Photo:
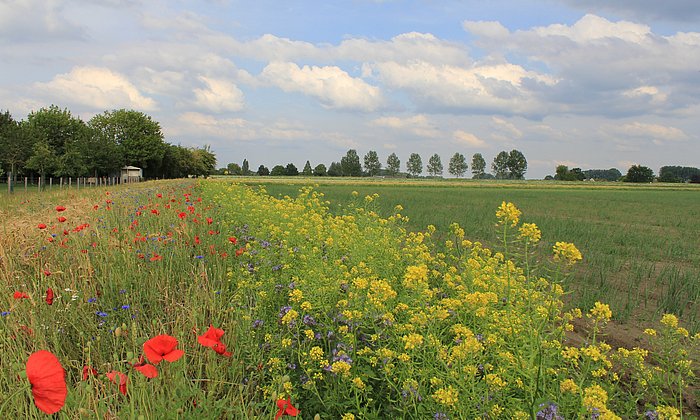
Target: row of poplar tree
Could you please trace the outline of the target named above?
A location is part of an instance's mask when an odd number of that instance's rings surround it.
[[[276,165],[271,170],[262,165],[258,168],[257,175],[290,176],[295,176],[300,174],[308,176],[347,176],[357,177],[366,176],[401,176],[401,161],[395,153],[391,153],[386,160],[386,165],[382,166],[376,151],[370,150],[364,156],[362,165],[359,155],[355,149],[349,149],[339,162],[332,162],[328,168],[323,164],[318,164],[313,168],[308,160],[301,173],[292,162],[286,165]],[[524,155],[517,149],[510,152],[503,151],[496,155],[491,165],[492,174],[486,171],[486,161],[481,153],[475,153],[471,160],[471,171],[473,179],[486,179],[490,178],[505,179],[523,179],[527,169],[527,162]],[[469,167],[466,157],[457,151],[450,159],[447,170],[449,174],[455,177],[464,177]],[[417,177],[423,175],[423,160],[419,153],[411,153],[406,163],[406,174],[413,177]],[[444,168],[441,158],[437,153],[429,158],[425,168],[428,176],[433,177],[443,176]],[[226,168],[219,169],[219,173],[237,175],[241,174],[246,175],[254,174],[249,169],[248,161],[244,159],[242,167],[234,163],[229,164]]]

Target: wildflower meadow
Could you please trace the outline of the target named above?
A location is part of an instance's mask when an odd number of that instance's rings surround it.
[[[444,233],[429,225],[419,232],[408,232],[401,205],[388,214],[378,214],[378,196],[353,194],[350,204],[332,213],[322,193],[304,186],[295,197],[274,198],[263,189],[225,181],[187,180],[154,182],[79,190],[67,189],[8,197],[0,209],[2,224],[0,243],[0,418],[116,418],[411,419],[668,419],[697,418],[698,408],[690,389],[695,388],[700,334],[691,334],[676,315],[664,314],[646,328],[633,348],[615,348],[606,342],[606,326],[614,314],[605,302],[595,302],[591,310],[565,309],[563,283],[584,256],[572,242],[555,242],[546,259],[539,258],[543,232],[509,201],[493,209],[492,224],[500,246],[488,250],[455,222]]]

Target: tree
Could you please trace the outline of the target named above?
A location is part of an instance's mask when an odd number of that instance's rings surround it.
[[[625,178],[625,182],[642,183],[649,183],[654,181],[654,174],[653,170],[647,167],[639,165],[632,165],[629,169]]]
[[[189,175],[205,177],[210,175],[215,171],[216,163],[216,158],[214,153],[210,151],[210,146],[207,145],[201,148],[193,148],[189,149],[191,161]]]
[[[409,158],[407,162],[407,172],[413,176],[417,176],[423,172],[422,164],[422,160],[419,154],[415,153],[412,153]]]
[[[390,176],[395,176],[399,173],[400,169],[400,163],[401,163],[399,159],[395,153],[391,153],[387,159],[387,168],[386,168]]]
[[[263,165],[260,165],[257,171],[257,174],[260,176],[266,176],[270,175],[270,172],[268,168]]]
[[[509,154],[505,151],[501,151],[494,159],[491,167],[493,172],[496,179],[504,179],[508,178],[509,174],[508,164],[509,162]]]
[[[450,160],[448,167],[448,172],[452,175],[459,178],[463,176],[467,172],[468,167],[465,156],[457,152],[453,156]]]
[[[334,176],[332,177],[342,176],[342,168],[340,163],[336,162],[332,162],[329,167],[327,172],[328,176]]]
[[[303,175],[306,176],[310,176],[313,174],[313,170],[312,169],[309,161],[307,160],[302,172]]]
[[[288,163],[285,169],[285,175],[290,176],[295,176],[299,175],[299,172],[295,165],[292,163]]]
[[[376,151],[370,150],[364,157],[364,168],[366,173],[370,176],[376,176],[381,169],[381,164],[378,157]]]
[[[270,175],[275,176],[282,176],[286,175],[286,171],[284,166],[280,165],[275,165],[272,169],[270,173]]]
[[[568,174],[568,167],[565,165],[559,165],[556,167],[554,179],[557,180],[567,180]]]
[[[693,167],[669,166],[664,166],[660,168],[659,175],[659,182],[668,182],[675,183],[686,182],[690,181],[694,177],[700,176],[700,169]]]
[[[483,179],[485,174],[486,163],[483,157],[480,153],[475,153],[472,158],[472,169],[473,179]]]
[[[341,170],[342,176],[347,176],[358,177],[362,176],[362,167],[360,163],[360,159],[355,149],[349,149],[345,156],[341,158]]]
[[[141,167],[144,171],[144,177],[155,177],[159,175],[166,148],[166,144],[159,123],[151,119],[151,117],[141,112],[133,110],[119,109],[121,110],[106,111],[102,114],[97,115],[90,120],[92,126],[103,133],[106,137],[112,139],[118,144],[122,154],[124,164]]]
[[[246,176],[251,174],[251,172],[249,168],[249,161],[248,163],[247,159],[244,159],[242,163],[241,168],[242,175],[244,175]]]
[[[430,176],[441,176],[443,172],[443,167],[440,156],[437,154],[433,154],[429,159],[427,167],[427,170]]]
[[[598,180],[614,181],[618,181],[622,176],[621,172],[615,168],[609,169],[594,169],[583,171],[586,178]]]
[[[508,156],[507,166],[509,173],[509,178],[514,179],[524,179],[524,175],[527,170],[527,162],[523,154],[520,151],[513,149]]]
[[[325,165],[323,164],[319,164],[314,168],[313,173],[313,175],[316,176],[326,176],[327,174],[327,170]]]
[[[86,135],[86,126],[84,122],[78,118],[73,117],[70,112],[66,109],[61,110],[58,106],[52,105],[47,108],[42,108],[38,111],[29,113],[27,120],[27,128],[32,137],[39,142],[45,142],[48,147],[57,157],[63,155],[68,144],[77,141]]]
[[[105,176],[116,173],[124,164],[124,160],[122,151],[115,138],[108,135],[102,130],[92,125],[92,119],[88,123],[89,134],[82,143],[81,152],[84,158],[87,172],[95,177],[100,176]],[[173,159],[177,158],[179,161],[182,154],[180,149],[174,150],[170,146],[165,149],[168,156],[167,164],[163,166],[170,175],[163,175],[171,178],[186,176],[181,173],[180,161],[174,168],[169,167],[174,164]],[[164,153],[163,162],[166,163],[166,157]]]
[[[57,159],[56,155],[52,149],[50,149],[49,144],[45,141],[40,141],[34,145],[31,156],[26,163],[26,167],[39,173],[41,178],[41,184],[45,185],[45,175],[54,169],[57,164]]]
[[[227,168],[229,175],[241,175],[243,174],[242,169],[237,163],[228,163]]]
[[[16,181],[18,171],[22,168],[29,157],[31,156],[33,143],[21,124],[13,119],[8,110],[4,113],[0,114],[0,162],[12,175],[14,181]]]

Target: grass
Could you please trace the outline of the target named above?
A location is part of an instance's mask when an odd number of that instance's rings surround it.
[[[700,186],[671,184],[638,185],[614,183],[592,184],[588,183],[524,182],[405,180],[351,180],[266,178],[263,185],[272,196],[295,196],[301,185],[317,184],[316,189],[324,194],[332,210],[337,212],[351,200],[351,192],[356,191],[362,196],[379,193],[378,210],[379,214],[390,214],[398,203],[404,207],[403,213],[409,217],[408,230],[419,231],[431,223],[440,232],[447,232],[449,225],[455,221],[466,230],[468,238],[497,247],[497,233],[494,228],[493,211],[502,201],[511,201],[521,209],[526,220],[537,224],[543,232],[542,256],[548,253],[555,240],[575,242],[585,257],[570,284],[570,300],[581,306],[590,308],[597,299],[610,304],[618,321],[645,322],[664,312],[676,313],[684,318],[692,331],[700,331],[700,239],[696,232],[700,232]],[[243,179],[248,184],[260,184],[261,178]]]

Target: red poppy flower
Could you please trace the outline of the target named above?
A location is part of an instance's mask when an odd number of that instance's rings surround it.
[[[62,212],[66,210],[66,207],[59,205],[60,206],[56,206],[55,210],[58,212]]]
[[[38,229],[46,229],[47,227],[47,225],[43,223],[40,223],[37,225]]]
[[[207,224],[211,224],[213,223],[213,219],[210,217],[208,217],[206,218]]]
[[[194,240],[197,245],[201,244],[201,238],[200,240],[199,236],[195,236]]]
[[[233,237],[229,237],[228,239],[230,243],[235,244],[237,243],[237,238],[232,236]]]
[[[127,392],[127,385],[128,379],[127,375],[121,372],[117,371],[112,371],[105,374],[112,383],[118,384],[120,393],[126,396]]]
[[[235,253],[236,256],[240,256],[241,255],[245,252],[245,248],[244,247],[240,247],[242,248],[237,249]]]
[[[211,323],[209,329],[202,335],[198,336],[198,342],[203,346],[212,348],[215,352],[226,357],[230,357],[231,353],[226,350],[226,346],[220,340],[224,333],[224,330],[215,328]]]
[[[162,194],[160,193],[158,193],[156,194],[157,198],[162,198]]]
[[[183,219],[188,215],[184,212],[180,212],[178,215],[179,218]]]
[[[158,372],[155,366],[145,363],[144,357],[141,355],[139,362],[133,365],[134,368],[148,378],[154,378],[158,376]]]
[[[29,295],[27,293],[16,291],[13,296],[15,300],[16,299],[25,299],[29,298]]]
[[[90,375],[95,376],[99,375],[96,369],[85,365],[82,369],[82,380],[87,380]]]
[[[181,358],[184,354],[183,350],[176,349],[178,342],[176,338],[168,335],[160,335],[146,341],[143,346],[144,352],[149,361],[157,365],[160,361],[164,359],[170,362],[174,362]]]
[[[278,411],[275,417],[276,420],[284,415],[288,415],[294,417],[298,416],[299,410],[293,406],[291,402],[290,396],[287,400],[281,399],[277,400]]]
[[[159,215],[159,210],[155,209],[152,209],[151,212],[152,214]]]
[[[163,259],[162,255],[154,254],[150,259],[151,262],[155,261],[159,261]]]
[[[59,216],[57,219],[58,221],[62,223],[66,221],[67,220],[66,217],[62,216]]]
[[[31,384],[35,405],[42,411],[47,414],[52,414],[57,412],[62,408],[65,403],[67,392],[67,387],[65,381],[65,372],[56,356],[50,352],[45,350],[41,350],[31,354],[26,363],[26,372],[28,380]]]
[[[45,300],[48,305],[52,305],[54,298],[54,293],[52,289],[52,288],[49,287],[46,291],[46,296]]]

